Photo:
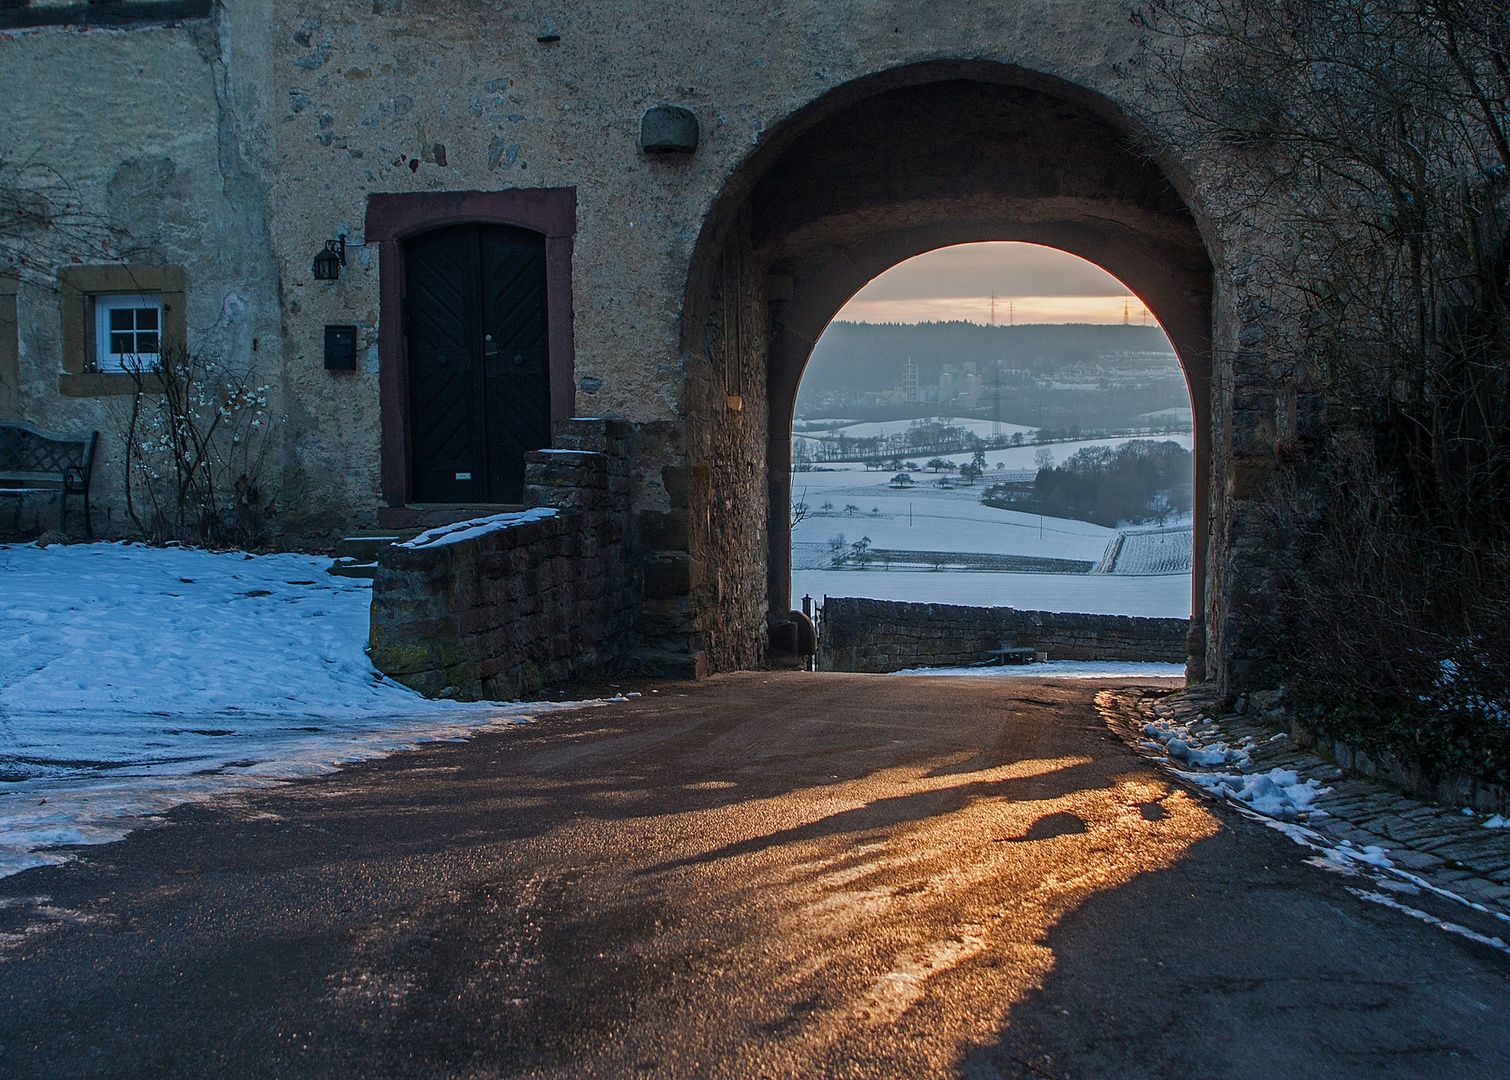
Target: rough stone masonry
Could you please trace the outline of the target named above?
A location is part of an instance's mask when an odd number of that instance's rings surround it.
[[[820,671],[888,672],[921,667],[970,666],[982,663],[993,649],[1018,647],[1046,653],[1048,660],[1185,662],[1189,620],[1032,611],[1001,607],[992,608],[829,597],[824,598],[818,660]]]
[[[565,448],[531,453],[527,466],[527,502],[539,512],[480,519],[470,528],[436,529],[382,551],[374,584],[369,652],[376,668],[427,695],[469,699],[509,700],[534,693],[540,687],[606,671],[625,662],[637,599],[624,541],[628,511],[627,425],[609,421],[575,421],[558,428],[555,441]]]

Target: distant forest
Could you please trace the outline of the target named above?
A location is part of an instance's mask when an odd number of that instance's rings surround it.
[[[975,415],[1037,427],[1115,427],[1139,414],[1189,406],[1188,393],[1169,342],[1159,327],[1088,324],[1034,324],[1008,327],[956,322],[909,324],[832,323],[818,343],[800,386],[797,408],[799,416],[891,414],[920,415],[939,411],[938,406],[864,408],[865,393],[883,393],[900,382],[905,363],[916,363],[922,388],[935,387],[944,364],[960,371],[966,362],[974,362],[985,391],[974,410],[959,410],[956,415]],[[1001,405],[995,403],[998,361],[1001,369]]]
[[[1070,456],[1061,466],[1040,468],[1029,489],[1013,483],[993,485],[982,494],[981,502],[989,505],[1082,520],[1109,527],[1164,518],[1191,510],[1193,454],[1173,441],[1132,440],[1115,447],[1087,447]]]

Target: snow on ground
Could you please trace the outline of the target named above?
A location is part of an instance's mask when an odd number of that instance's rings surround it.
[[[829,567],[828,544],[841,535],[847,545],[868,537],[871,548],[931,552],[966,552],[1099,562],[1118,532],[1090,523],[988,507],[978,501],[1000,459],[1008,469],[1032,468],[1036,447],[1028,446],[990,453],[986,478],[978,485],[940,488],[934,473],[914,473],[915,488],[892,489],[890,471],[871,471],[858,464],[832,466],[834,471],[793,473],[792,500],[806,504],[806,515],[793,529],[793,596],[826,595],[1070,612],[1187,618],[1190,614],[1189,553],[1183,559],[1161,549],[1178,544],[1180,533],[1151,534],[1133,539],[1127,569],[1146,576],[1050,573],[860,569]],[[1051,445],[1059,461],[1084,446],[1121,444],[1125,438]],[[1190,436],[1171,436],[1188,449]],[[962,464],[972,455],[951,455]],[[1181,564],[1188,569],[1160,573]]]
[[[1192,771],[1174,769],[1176,775],[1228,799],[1236,800],[1257,813],[1282,822],[1297,822],[1317,797],[1330,791],[1313,777],[1301,782],[1297,772],[1276,767],[1265,773],[1238,773],[1202,771],[1211,768],[1231,766],[1241,769],[1251,767],[1250,755],[1256,745],[1251,738],[1235,749],[1219,739],[1220,729],[1213,721],[1186,726],[1164,721],[1144,724],[1145,746],[1166,753],[1170,761],[1187,765]]]
[[[378,675],[364,654],[371,594],[368,582],[328,576],[326,558],[290,554],[262,556],[98,542],[85,545],[0,547],[0,634],[8,644],[0,659],[0,875],[64,858],[39,847],[110,841],[177,804],[332,770],[339,764],[379,756],[432,740],[459,738],[493,724],[518,722],[560,705],[435,702]]]
[[[950,571],[894,571],[872,570],[793,570],[792,593],[795,601],[808,594],[821,601],[823,595],[975,606],[1008,606],[1024,610],[1178,618],[1191,616],[1191,575],[1129,576],[1080,574],[996,573]]]
[[[958,667],[919,668],[902,670],[894,674],[911,675],[989,677],[1072,678],[1116,679],[1135,678],[1185,678],[1186,672],[1184,665],[1150,662],[1111,662],[1051,661],[1044,663]]]
[[[1117,530],[1075,520],[1048,517],[985,506],[978,501],[979,489],[975,489],[975,498],[940,498],[925,494],[899,493],[883,487],[859,497],[825,495],[820,501],[808,495],[809,513],[792,531],[792,542],[826,544],[841,533],[849,543],[868,536],[872,547],[909,550],[1006,554],[1097,562]],[[833,511],[821,510],[824,501],[834,503]],[[857,512],[845,514],[846,505],[856,506]]]
[[[1036,470],[1035,458],[1039,450],[1046,449],[1052,453],[1056,464],[1061,464],[1079,450],[1089,447],[1117,447],[1131,440],[1129,436],[1116,437],[1037,445],[1029,443],[1019,446],[985,451],[987,468],[983,483],[989,483],[998,463],[1007,471]],[[819,461],[816,466],[853,472],[858,477],[870,476],[872,482],[889,480],[894,473],[889,470],[867,472],[862,463],[837,463],[825,466]],[[912,453],[903,455],[904,459],[922,466],[937,456],[962,466],[973,459],[973,451],[951,454]],[[1193,437],[1189,434],[1137,436],[1155,441],[1173,441],[1189,451],[1193,448]],[[811,477],[842,477],[844,473],[811,472],[793,474],[794,483],[799,484]],[[932,480],[936,477],[931,473],[906,470],[917,480]]]
[[[1143,575],[1152,574],[1191,573],[1193,554],[1193,526],[1189,523],[1165,528],[1124,530],[1122,544],[1116,555],[1114,572],[1118,574]]]

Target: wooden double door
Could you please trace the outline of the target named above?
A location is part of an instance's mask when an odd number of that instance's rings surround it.
[[[466,224],[439,229],[408,241],[405,246],[405,305],[410,403],[411,501],[421,503],[519,503],[523,500],[524,453],[550,445],[550,403],[545,238],[536,232],[500,225]]]

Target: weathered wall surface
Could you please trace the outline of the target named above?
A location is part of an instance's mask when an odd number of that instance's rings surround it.
[[[920,667],[968,666],[983,662],[991,650],[1006,647],[1030,648],[1047,653],[1049,660],[1144,661],[1184,664],[1188,620],[1059,613],[828,597],[823,605],[818,657],[819,670],[888,672]]]
[[[785,519],[784,395],[770,396],[774,357],[789,377],[831,291],[917,249],[899,232],[865,236],[868,196],[901,175],[910,204],[886,220],[936,231],[952,216],[1020,238],[1044,220],[1111,221],[1098,249],[1157,288],[1186,291],[1186,313],[1211,311],[1210,407],[1195,384],[1197,413],[1210,430],[1210,587],[1197,590],[1211,674],[1226,681],[1260,679],[1265,628],[1277,604],[1267,574],[1272,555],[1257,524],[1290,412],[1264,350],[1264,304],[1242,273],[1251,230],[1222,218],[1221,194],[1200,161],[1179,160],[1169,148],[1172,110],[1137,77],[1141,33],[1114,0],[1006,3],[799,0],[795,3],[571,1],[548,13],[481,0],[239,0],[175,25],[89,31],[57,27],[0,35],[0,147],[56,165],[90,211],[114,217],[144,243],[130,258],[187,268],[190,339],[272,368],[283,433],[276,455],[285,539],[309,545],[374,521],[381,499],[377,329],[382,319],[376,251],[360,235],[369,194],[574,187],[577,210],[572,269],[576,412],[633,423],[632,547],[644,561],[650,645],[701,655],[717,669],[756,663],[764,646],[766,603],[781,592],[780,525]],[[895,167],[848,153],[823,121],[878,94],[947,77],[1048,95],[1038,113],[1009,101],[935,132],[962,155],[1007,153],[1036,186],[1030,201],[944,169],[933,186],[910,138],[894,142]],[[58,301],[44,275],[23,277],[18,302],[21,413],[51,428],[101,428],[100,503],[119,525],[110,398],[69,398],[58,391]],[[1146,145],[1172,214],[1106,213],[1082,173],[1034,150],[1063,118],[1102,124],[1118,146]],[[646,154],[636,145],[641,115],[661,103],[689,108],[702,132],[695,154]],[[361,328],[357,372],[325,372],[320,361],[323,326],[349,323]],[[309,264],[324,241],[344,233],[352,244],[339,282],[314,282]],[[1192,301],[1190,235],[1216,271],[1203,305]],[[802,204],[785,205],[781,177],[797,177]],[[810,171],[767,174],[785,155]]]
[[[463,529],[456,538],[431,534],[383,550],[373,592],[370,655],[380,671],[428,695],[472,699],[515,699],[547,686],[624,665],[638,598],[626,537],[629,499],[629,431],[624,423],[579,421],[563,425],[556,441],[571,448],[533,453],[527,467],[528,501],[548,515],[522,514],[505,528]]]
[[[49,223],[17,239],[29,259],[19,270],[16,340],[19,414],[35,424],[65,432],[100,430],[93,496],[104,532],[123,529],[122,435],[128,398],[64,379],[60,292],[56,269],[80,263],[186,267],[188,348],[216,356],[241,372],[256,368],[276,389],[282,378],[279,287],[265,210],[273,160],[264,120],[273,74],[267,36],[272,0],[232,4],[215,18],[123,29],[48,27],[0,35],[0,154],[5,164],[3,181],[33,200]],[[273,446],[274,473],[282,446]],[[53,522],[44,508],[42,525]]]

